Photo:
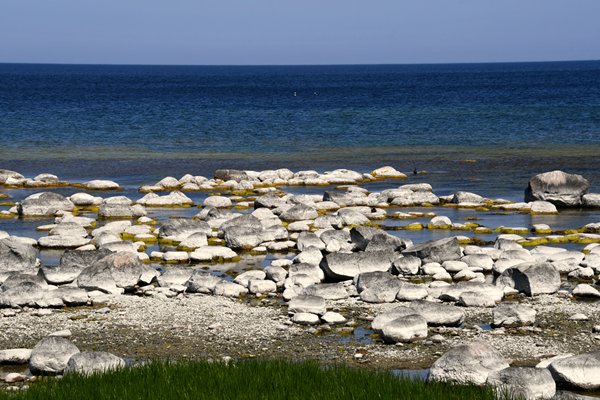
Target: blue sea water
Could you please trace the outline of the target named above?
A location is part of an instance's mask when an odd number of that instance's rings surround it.
[[[596,189],[600,184],[600,61],[582,62],[422,65],[290,66],[129,66],[0,64],[0,167],[32,175],[42,172],[51,172],[67,179],[110,178],[128,184],[149,183],[167,175],[181,176],[186,173],[209,175],[218,167],[261,169],[276,167],[322,170],[343,167],[367,171],[387,163],[407,172],[415,168],[431,172],[425,179],[437,187],[476,190],[491,195],[521,191],[532,174],[558,168],[585,175]]]

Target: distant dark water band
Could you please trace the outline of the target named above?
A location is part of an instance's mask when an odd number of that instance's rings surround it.
[[[508,143],[504,146],[453,146],[443,145],[375,146],[322,147],[318,150],[304,150],[300,145],[296,151],[282,152],[231,151],[213,152],[189,151],[150,150],[140,147],[83,146],[22,147],[18,150],[4,147],[0,149],[0,159],[7,163],[13,160],[50,160],[54,159],[73,160],[124,160],[145,159],[210,160],[261,160],[265,162],[302,162],[308,164],[335,161],[365,161],[369,163],[375,162],[374,157],[381,157],[377,160],[396,160],[400,157],[410,160],[453,160],[464,161],[479,157],[483,159],[528,158],[532,160],[546,158],[561,158],[598,157],[600,153],[600,137],[598,143],[582,144],[548,145],[531,146]]]

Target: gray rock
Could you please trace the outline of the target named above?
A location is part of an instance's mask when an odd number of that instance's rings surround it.
[[[324,284],[315,284],[308,286],[303,289],[302,294],[306,295],[319,297],[323,298],[327,300],[340,300],[345,299],[349,297],[348,291],[347,291],[342,283],[326,283]]]
[[[74,354],[68,361],[64,374],[73,373],[77,373],[87,375],[98,373],[102,373],[119,369],[125,367],[125,361],[119,357],[106,352],[97,351],[87,352]]]
[[[186,283],[186,291],[192,293],[198,293],[209,294],[213,293],[216,285],[223,280],[207,271],[195,270],[192,274],[188,281]]]
[[[556,400],[596,400],[597,398],[598,397],[588,396],[563,390],[557,390],[557,391],[553,399]]]
[[[0,184],[5,184],[8,179],[11,178],[14,180],[18,180],[25,179],[23,175],[17,172],[9,170],[4,169],[0,169]]]
[[[396,295],[396,299],[400,301],[409,301],[420,300],[426,298],[429,294],[426,288],[422,285],[414,284],[410,283],[402,282],[397,294]]]
[[[137,255],[129,252],[120,252],[110,254],[92,264],[97,267],[106,265],[110,270],[112,276],[117,287],[127,289],[133,288],[134,286],[138,284],[140,277],[145,271],[147,267],[142,263]]]
[[[285,221],[296,221],[313,220],[318,217],[318,213],[316,209],[312,207],[302,204],[298,204],[286,210],[281,216],[281,219]]]
[[[455,306],[422,300],[417,300],[410,303],[409,307],[413,310],[413,312],[421,315],[426,319],[429,325],[436,326],[459,326],[465,321],[465,312],[460,308]]]
[[[317,296],[305,295],[300,295],[289,301],[288,307],[288,313],[310,313],[318,315],[322,315],[326,313],[326,308],[325,299],[321,297]]]
[[[512,268],[505,270],[498,278],[496,284],[499,286],[505,286],[512,287],[520,292],[524,293],[529,296],[544,294],[551,294],[557,292],[561,284],[560,273],[552,264],[545,262],[540,263],[524,263]]]
[[[233,180],[237,182],[240,182],[244,180],[249,180],[248,174],[244,171],[233,169],[217,169],[214,174],[214,178],[219,180],[226,181]]]
[[[573,290],[573,295],[583,297],[600,297],[600,291],[588,284],[578,284]]]
[[[262,235],[264,230],[260,224],[252,227],[248,226],[233,226],[229,227],[224,230],[224,238],[228,247],[235,249],[245,249],[249,250],[257,246],[264,241]]]
[[[208,223],[204,221],[193,220],[180,218],[170,219],[161,224],[159,231],[159,238],[164,239],[168,238],[179,242],[193,234],[202,233],[208,236],[211,234],[212,230]]]
[[[115,182],[107,180],[90,180],[92,181],[85,182],[84,185],[87,189],[92,190],[116,190],[120,188],[119,184]]]
[[[17,211],[20,216],[53,216],[60,211],[72,211],[75,206],[71,201],[58,193],[48,192],[44,192],[40,193],[37,193],[27,197],[22,202],[17,204]]]
[[[401,195],[397,197],[394,197],[389,201],[392,205],[403,206],[424,205],[427,204],[438,204],[440,200],[436,195],[430,192],[425,191],[421,191],[415,192],[408,190],[402,190],[403,193],[395,193]]]
[[[325,250],[325,243],[315,234],[311,232],[301,232],[298,236],[297,242],[297,246],[298,250],[303,251],[311,247],[317,248],[319,250]]]
[[[355,278],[356,282],[356,286],[362,300],[371,303],[378,303],[393,302],[402,284],[402,283],[399,279],[387,272],[376,271],[378,272],[369,272],[360,274]]]
[[[589,182],[580,175],[570,174],[556,170],[557,171],[548,172],[534,176],[530,179],[528,187],[525,192],[525,201],[528,202],[539,200],[547,201],[559,207],[570,207],[582,205],[582,197],[587,191],[589,187]]]
[[[356,197],[350,194],[337,191],[325,191],[323,197],[323,201],[329,201],[333,202],[337,204],[341,207],[345,207],[357,205],[357,201]],[[362,198],[366,197],[363,194]]]
[[[355,227],[350,230],[350,238],[351,242],[355,245],[356,250],[364,251],[369,243],[375,235],[382,234],[386,234],[386,232],[379,228],[370,227],[364,226],[358,226],[360,227]]]
[[[25,306],[35,307],[42,306],[46,306],[46,292],[44,288],[36,282],[30,281],[25,281],[12,285],[8,288],[3,288],[2,292],[0,292],[0,306],[11,307],[15,308]]]
[[[292,316],[292,322],[299,324],[306,325],[315,325],[319,323],[320,319],[318,315],[312,313],[300,312],[301,313],[297,313]]]
[[[522,398],[525,400],[552,399],[556,392],[556,384],[550,373],[547,369],[519,367],[510,367],[502,370],[492,372],[488,375],[487,384],[496,388],[502,393],[508,393],[516,398]]]
[[[385,341],[393,343],[402,342],[409,342],[426,338],[428,333],[427,322],[425,318],[418,314],[412,314],[394,319],[385,325],[382,330],[382,336]]]
[[[326,313],[322,315],[321,319],[326,323],[334,325],[337,324],[342,324],[346,322],[347,321],[345,317],[344,318],[341,314],[334,312],[326,312]]]
[[[230,198],[224,196],[220,196],[216,195],[214,196],[210,196],[206,198],[203,202],[203,206],[206,207],[224,208],[232,206],[232,202]]]
[[[379,271],[389,271],[393,262],[397,256],[395,252],[391,251],[376,251],[372,252],[344,253],[332,253],[323,258],[321,265],[327,276],[332,280],[337,281],[351,279],[361,273]]]
[[[497,327],[504,326],[521,326],[532,325],[535,323],[536,313],[535,309],[529,305],[508,303],[502,303],[493,310],[493,321],[492,325]]]
[[[285,200],[274,194],[266,194],[255,199],[254,204],[254,209],[265,208],[277,208],[285,205],[286,204]]]
[[[600,352],[587,353],[557,360],[551,363],[548,368],[556,382],[561,386],[573,387],[578,389],[593,390],[600,388]]]
[[[470,269],[480,271],[491,271],[493,267],[494,263],[492,257],[486,254],[473,254],[467,255],[460,259],[467,264]]]
[[[29,368],[34,375],[55,375],[62,374],[67,366],[68,362],[72,356],[80,352],[78,348],[67,339],[61,337],[49,336],[42,339],[32,350],[29,362]]]
[[[411,240],[392,235],[386,232],[378,233],[372,236],[365,249],[366,252],[375,251],[401,251],[409,247],[413,246],[413,242]]]
[[[21,242],[11,237],[0,239],[0,272],[13,271],[25,271],[34,269],[36,264],[36,249],[30,245]]]
[[[77,287],[62,286],[55,290],[49,293],[53,296],[60,299],[66,306],[82,306],[87,305],[89,301],[89,297],[86,291]]]
[[[12,273],[8,275],[0,287],[0,292],[9,290],[10,289],[16,287],[22,283],[27,282],[31,282],[36,284],[45,289],[47,289],[48,285],[42,277],[38,275],[25,273]]]
[[[241,285],[232,282],[226,281],[221,281],[215,286],[214,293],[215,295],[227,297],[239,297],[243,295],[248,293],[248,289]]]
[[[445,261],[458,260],[462,257],[462,252],[457,237],[452,237],[423,243],[409,248],[403,251],[403,256],[412,255],[421,259],[423,263],[436,262],[441,263]]]
[[[250,280],[248,284],[248,288],[249,292],[254,294],[265,293],[273,293],[277,291],[277,287],[276,283],[270,280]]]
[[[279,266],[274,266],[272,265],[265,268],[264,271],[266,274],[267,279],[269,279],[277,283],[282,283],[284,282],[286,278],[288,273],[283,267]]]
[[[484,342],[477,341],[472,343],[457,346],[451,349],[434,362],[430,370],[428,380],[433,381],[440,381],[461,384],[470,384],[481,385],[485,384],[489,375],[493,372],[499,371],[509,367],[507,360],[497,351]]]
[[[321,264],[320,263],[323,257],[321,252],[318,248],[314,247],[305,247],[293,260],[293,262],[298,263],[304,263],[317,266]]]
[[[600,208],[600,194],[598,193],[589,193],[582,196],[582,204],[584,207],[593,208]]]
[[[349,251],[351,251],[354,245],[350,241],[350,233],[346,230],[329,229],[321,233],[320,238],[325,244],[327,246],[330,242],[335,241],[339,242],[343,246],[347,246]]]
[[[207,237],[205,233],[199,233],[194,233],[183,239],[179,244],[179,249],[186,251],[195,250],[204,246],[208,246],[208,242]]]
[[[73,270],[82,270],[85,268],[90,266],[99,260],[111,254],[111,251],[103,249],[84,251],[70,250],[64,252],[60,260],[58,268],[63,269],[63,267],[66,271]]]
[[[111,203],[104,203],[99,206],[98,213],[98,218],[104,218],[108,219],[113,218],[119,218],[130,219],[142,217],[148,215],[143,205],[139,204],[133,205],[129,204]]]
[[[408,255],[406,256],[400,257],[395,260],[394,259],[392,271],[400,275],[414,275],[418,274],[420,268],[422,263],[420,258],[413,256]]]
[[[104,263],[95,263],[95,264],[82,270],[77,279],[77,285],[81,288],[90,291],[97,290],[111,294],[120,294],[121,292],[117,286],[112,274],[110,266]]]
[[[249,283],[251,280],[264,280],[266,277],[266,273],[262,270],[251,270],[242,273],[235,277],[234,282],[247,288]]]
[[[50,235],[52,236],[41,237],[38,241],[38,245],[40,248],[59,249],[71,249],[81,247],[88,244],[91,240],[80,236],[70,235]]]
[[[468,203],[480,204],[483,203],[484,199],[483,197],[477,194],[469,192],[461,191],[454,193],[451,202],[455,204]]]
[[[559,212],[558,211],[555,205],[549,202],[545,201],[534,201],[530,203],[530,212],[534,214],[556,214]]]
[[[439,288],[439,295],[433,297],[437,297],[442,300],[447,301],[459,301],[461,295],[467,292],[476,293],[481,297],[489,299],[488,302],[496,303],[501,301],[504,295],[504,293],[502,289],[496,286],[490,284],[475,282],[459,282],[455,284],[445,287]]]
[[[0,350],[0,364],[24,364],[28,362],[31,355],[32,349],[19,348],[17,349],[12,349]]]
[[[385,326],[391,322],[399,318],[404,317],[415,314],[415,311],[408,307],[404,306],[400,306],[379,314],[375,317],[371,323],[371,328],[375,331],[382,332]]]
[[[159,286],[164,287],[181,286],[179,285],[185,286],[194,273],[195,271],[191,269],[186,268],[170,267],[165,270],[157,279]]]
[[[459,298],[459,305],[466,307],[493,307],[497,304],[490,297],[482,296],[477,292],[463,292]]]
[[[311,264],[301,263],[296,263],[289,266],[288,273],[289,277],[293,277],[299,275],[306,275],[311,277],[314,282],[321,282],[324,278],[324,272],[319,266]]]

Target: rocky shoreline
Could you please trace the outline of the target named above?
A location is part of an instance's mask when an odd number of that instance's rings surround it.
[[[564,207],[600,208],[600,195],[587,192],[590,184],[581,176],[555,171],[531,178],[522,204],[461,191],[439,197],[427,183],[397,185],[406,175],[388,166],[367,173],[343,170],[329,172],[276,170],[256,171],[218,170],[213,179],[188,175],[178,179],[169,177],[138,189],[144,195],[136,201],[124,196],[97,196],[121,188],[116,182],[101,181],[73,184],[46,173],[28,179],[14,171],[0,170],[0,189],[45,188],[14,203],[7,198],[0,216],[17,221],[39,220],[38,230],[49,233],[39,239],[0,233],[0,349],[31,348],[51,332],[62,331],[82,350],[101,350],[129,359],[206,357],[213,359],[253,357],[305,358],[391,369],[433,367],[431,379],[509,385],[529,373],[545,382],[532,398],[550,398],[549,383],[568,388],[599,389],[600,382],[587,370],[600,371],[600,293],[597,285],[600,272],[600,221],[591,221],[572,229],[555,229],[546,223],[527,226],[483,226],[477,220],[453,221],[443,211],[464,208],[483,215],[521,213],[561,217]],[[450,357],[454,366],[478,364],[488,356],[499,361],[484,376],[443,364]],[[175,210],[198,206],[199,212],[191,218],[156,218],[156,210]],[[445,238],[417,243],[402,234],[422,230],[445,233]],[[64,252],[58,265],[40,265],[39,251],[47,248]],[[512,373],[513,366],[533,367],[547,358],[571,354],[567,373],[560,361]],[[291,194],[284,189],[296,186],[324,186],[322,194]],[[373,193],[360,185],[375,181],[389,181],[389,188]],[[65,196],[51,190],[60,186],[89,190]],[[207,192],[200,205],[185,192]],[[569,380],[569,373],[592,377],[583,383]],[[253,258],[269,261],[265,268],[251,268]],[[577,365],[579,354],[589,354],[584,366]],[[238,263],[244,267],[232,271],[226,266]],[[550,371],[539,378],[537,370]]]

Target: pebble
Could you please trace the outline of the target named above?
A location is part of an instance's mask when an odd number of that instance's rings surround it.
[[[577,313],[569,317],[569,320],[576,321],[585,321],[589,320],[589,317],[586,315],[582,313]]]

